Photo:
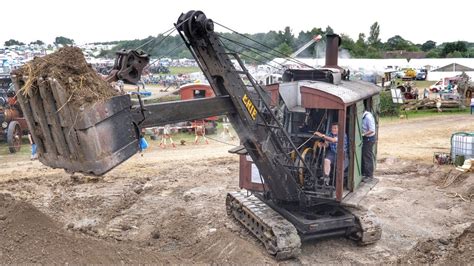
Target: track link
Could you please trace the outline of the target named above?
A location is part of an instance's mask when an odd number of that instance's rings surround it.
[[[295,257],[300,253],[301,240],[295,227],[283,217],[262,201],[253,195],[247,196],[247,192],[242,191],[228,193],[226,200],[226,204],[227,214],[233,217],[242,224],[258,238],[264,245],[268,253],[274,256],[278,260],[283,260]]]
[[[351,212],[355,217],[358,223],[358,231],[354,233],[351,237],[352,238],[357,241],[359,245],[367,245],[375,243],[381,239],[382,233],[382,229],[381,224],[377,216],[371,211],[365,208],[360,206],[356,207],[350,206],[352,207],[344,206],[344,208]]]

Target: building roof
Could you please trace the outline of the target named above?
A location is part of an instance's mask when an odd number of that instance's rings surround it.
[[[209,84],[201,83],[188,83],[183,85],[178,89],[181,91],[191,89],[195,89],[199,88],[204,89],[210,89],[212,90],[211,86]]]
[[[303,85],[303,86],[312,88],[337,97],[344,103],[347,105],[355,102],[369,97],[375,94],[380,94],[381,88],[371,83],[355,80],[357,81],[341,81],[341,84],[337,85],[324,82],[312,82],[307,85]]]
[[[426,52],[413,52],[401,50],[396,50],[398,51],[387,51],[383,53],[383,57],[387,59],[388,58],[405,58],[409,60],[414,59],[414,58],[417,59],[425,58],[426,56]]]
[[[289,109],[293,111],[301,111],[305,108],[317,108],[340,109],[359,101],[380,93],[381,88],[373,84],[362,81],[343,81],[339,84],[331,84],[326,82],[316,81],[295,81],[297,82],[282,83],[279,87],[279,92]]]
[[[452,63],[431,71],[434,72],[451,72],[468,71],[474,71],[474,69],[460,64],[454,63]]]

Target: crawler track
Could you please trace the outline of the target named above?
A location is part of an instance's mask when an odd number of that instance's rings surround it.
[[[287,220],[262,201],[253,195],[247,196],[246,192],[239,191],[230,193],[227,196],[226,203],[227,213],[241,223],[259,239],[265,246],[269,254],[273,255],[278,260],[284,260],[297,256],[300,252],[301,241],[296,228]]]

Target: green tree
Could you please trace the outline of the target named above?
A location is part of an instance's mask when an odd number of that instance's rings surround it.
[[[434,49],[430,50],[428,53],[427,51],[426,57],[429,58],[439,58],[439,51],[437,49]]]
[[[294,42],[294,37],[293,35],[290,27],[286,26],[284,29],[284,31],[279,31],[279,35],[280,43],[286,43],[290,48],[293,46]]]
[[[456,50],[457,51],[454,51],[446,55],[447,58],[462,58],[463,56],[461,52]]]
[[[35,40],[37,41],[30,42],[30,44],[35,45],[44,45],[44,42],[40,40]]]
[[[462,52],[466,52],[467,50],[467,46],[466,42],[462,41],[458,41],[455,46],[457,51]]]
[[[54,44],[57,45],[72,45],[74,44],[74,40],[63,36],[59,36],[55,38]]]
[[[388,116],[398,116],[400,112],[400,109],[398,104],[393,103],[393,100],[390,91],[382,91],[380,94],[380,115],[385,117]]]
[[[180,52],[179,52],[176,57],[179,58],[192,58],[192,56],[189,50],[184,50]]]
[[[354,50],[352,51],[352,55],[359,58],[364,57],[366,57],[367,53],[367,46],[364,33],[359,33],[358,39],[357,40],[354,45]]]
[[[369,46],[366,53],[366,57],[369,58],[382,58],[382,54],[380,50],[374,47],[370,46]]]
[[[349,51],[353,51],[355,48],[355,43],[350,36],[349,36],[345,34],[342,34],[340,35],[341,39],[341,48],[349,50]]]
[[[276,50],[280,51],[279,52],[289,56],[292,52],[293,52],[291,47],[285,42],[282,43],[278,46]]]
[[[22,45],[24,45],[24,43],[17,40],[11,39],[7,41],[5,41],[4,46]]]
[[[466,42],[460,41],[456,41],[458,42],[451,42],[445,43],[443,48],[442,49],[440,54],[442,57],[446,57],[450,54],[452,54],[457,51],[461,53],[463,53],[467,52],[467,46]],[[457,52],[456,55],[458,55]]]
[[[466,51],[467,55],[467,57],[472,58],[474,58],[474,49],[470,49],[467,53]]]
[[[326,35],[330,34],[334,34],[334,30],[328,25],[326,28],[325,33]]]
[[[419,51],[419,49],[416,45],[411,42],[406,40],[400,36],[398,35],[392,36],[394,37],[389,38],[385,44],[385,49],[388,50],[392,51],[396,50],[413,51]]]
[[[432,41],[433,40],[429,40],[427,41],[421,45],[421,50],[425,52],[427,52],[435,48],[436,46],[436,42]]]
[[[380,33],[380,25],[376,22],[370,27],[370,32],[367,40],[369,44],[370,45],[374,47],[378,47],[381,41],[379,37]]]
[[[405,39],[398,35],[396,35],[388,39],[385,45],[387,50],[406,50],[408,47],[409,46],[407,41]]]

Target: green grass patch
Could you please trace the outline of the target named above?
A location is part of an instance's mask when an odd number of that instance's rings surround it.
[[[187,74],[196,72],[200,72],[201,71],[199,67],[169,67],[170,73],[164,74],[159,74],[162,75],[170,75]]]
[[[419,110],[418,111],[414,110],[406,111],[407,112],[402,111],[401,110],[400,115],[405,115],[410,119],[429,117],[443,116],[447,115],[466,114],[470,114],[470,112],[469,108],[462,109],[460,108],[451,108],[449,109],[443,109],[443,112],[438,112],[437,109],[433,109]],[[381,121],[390,121],[395,119],[399,120],[399,116],[388,116],[386,117],[380,117]]]
[[[8,145],[6,141],[0,143],[0,155],[5,156],[19,156],[30,155],[31,153],[31,146],[27,137],[24,136],[22,139],[22,144],[19,152],[12,154],[9,152],[9,148]]]
[[[177,101],[181,100],[180,95],[175,95],[171,94],[173,95],[169,95],[158,98],[156,98],[148,100],[146,98],[142,98],[143,101],[147,104],[160,103],[164,102]]]
[[[412,82],[414,83],[414,87],[419,88],[428,88],[432,85],[436,83],[436,81],[420,80],[413,80]],[[396,85],[399,84],[401,85],[405,83],[406,82],[401,79],[395,79],[395,83]]]
[[[420,80],[416,80],[418,81],[415,81],[415,85],[414,85],[415,87],[425,89],[423,88],[428,88],[432,85],[436,83],[435,81]]]

